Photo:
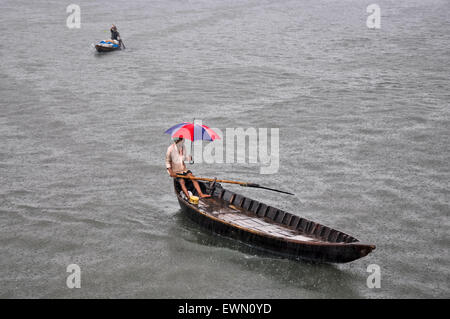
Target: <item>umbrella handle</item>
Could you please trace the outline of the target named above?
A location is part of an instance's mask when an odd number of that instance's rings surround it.
[[[190,159],[189,164],[192,164],[190,165],[194,164],[193,155],[193,148],[194,140],[192,140],[191,145],[191,155],[190,153],[191,158]],[[193,120],[194,128],[194,133],[195,131],[195,116]]]
[[[193,153],[193,151],[191,147],[191,152],[190,157],[189,164],[194,164]]]

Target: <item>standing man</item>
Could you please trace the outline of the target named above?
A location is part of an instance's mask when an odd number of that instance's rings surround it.
[[[114,40],[118,41],[121,47],[122,45],[125,49],[125,47],[116,26],[113,24],[110,30],[111,34],[111,39]]]
[[[120,34],[117,30],[117,27],[113,24],[110,30],[111,34],[111,39],[114,40],[120,41]]]
[[[180,137],[181,138],[175,137],[173,139],[174,143],[173,143],[168,147],[166,155],[166,167],[168,172],[171,177],[176,178],[176,175],[193,176],[191,171],[186,169],[184,161],[189,159],[192,157],[186,155],[186,149],[184,145],[184,138]],[[199,184],[196,180],[192,180],[194,186],[198,193],[201,198],[212,197],[209,195],[203,194]],[[190,196],[186,187],[184,178],[177,178],[180,185],[187,198],[191,197]]]

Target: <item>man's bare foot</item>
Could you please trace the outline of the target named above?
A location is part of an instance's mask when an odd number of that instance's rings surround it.
[[[211,195],[201,194],[200,193],[200,197],[203,198],[207,198],[211,197]]]

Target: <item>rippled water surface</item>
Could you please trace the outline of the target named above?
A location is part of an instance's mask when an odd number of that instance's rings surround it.
[[[39,1],[1,0],[2,40],[0,44],[0,297],[63,298],[74,297],[323,298],[394,298],[449,297],[450,110],[449,105],[450,44],[449,1],[377,1],[381,8],[381,29],[371,30],[366,27],[366,2],[357,0],[293,1],[77,1],[81,8],[81,29],[66,28],[66,4],[59,1]],[[198,175],[250,181],[296,192],[296,197],[228,186],[234,190],[346,232],[378,247],[371,255],[347,265],[318,265],[264,256],[233,241],[209,234],[182,215],[164,166],[164,155],[170,139],[162,132],[173,124],[195,118],[222,130],[231,127],[280,128],[280,170],[274,175],[260,175],[258,165],[195,164],[190,168]],[[102,55],[95,53],[91,44],[108,37],[110,23],[117,24],[128,50]],[[66,288],[66,265],[77,263],[82,271],[82,289]],[[381,289],[369,289],[366,284],[368,264],[381,266]]]

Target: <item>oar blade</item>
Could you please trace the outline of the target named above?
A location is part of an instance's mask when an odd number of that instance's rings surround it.
[[[295,194],[288,192],[276,189],[265,187],[258,184],[252,183],[248,183],[245,185],[241,185],[244,186],[256,188],[264,189],[281,193],[291,195],[295,195]]]

